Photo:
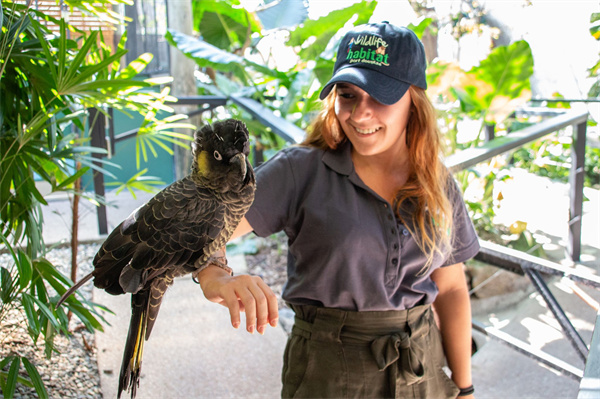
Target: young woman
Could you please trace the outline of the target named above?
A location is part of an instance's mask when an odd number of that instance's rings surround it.
[[[284,230],[289,238],[288,279],[282,295],[296,313],[295,324],[284,354],[283,397],[391,397],[440,398],[467,397],[473,394],[470,365],[471,347],[471,320],[469,299],[462,264],[479,251],[478,240],[467,213],[459,190],[440,158],[440,140],[435,111],[426,95],[424,47],[412,31],[385,23],[361,25],[348,32],[341,41],[332,78],[320,94],[325,108],[313,124],[304,143],[281,151],[257,170],[257,189],[255,201],[233,237],[253,231],[263,237]],[[277,301],[269,287],[257,276],[234,276],[222,265],[209,265],[196,275],[207,299],[229,307],[233,327],[240,326],[240,311],[245,311],[247,331],[263,333],[268,324],[276,326],[278,318]],[[451,379],[442,371],[445,364],[451,369]]]

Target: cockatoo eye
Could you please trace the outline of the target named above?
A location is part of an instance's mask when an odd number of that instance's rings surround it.
[[[214,155],[213,153],[215,159],[219,161],[222,160],[222,156],[221,155],[218,151],[214,151]]]

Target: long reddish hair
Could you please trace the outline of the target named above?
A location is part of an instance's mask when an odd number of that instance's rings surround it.
[[[443,254],[450,248],[453,213],[451,202],[448,197],[449,193],[449,173],[441,158],[442,143],[437,123],[437,114],[424,89],[410,86],[411,103],[410,114],[405,135],[409,152],[411,171],[407,181],[396,194],[395,209],[397,217],[409,228],[417,243],[428,259],[421,272],[426,272],[431,264],[436,253]],[[307,130],[307,138],[300,144],[325,149],[335,149],[347,139],[335,114],[336,91],[335,88],[323,102],[323,109]],[[406,207],[412,210],[409,220],[405,220],[400,210]]]

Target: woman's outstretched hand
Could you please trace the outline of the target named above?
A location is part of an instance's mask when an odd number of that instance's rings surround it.
[[[210,301],[223,305],[229,309],[232,326],[237,329],[241,324],[240,312],[246,312],[246,330],[251,333],[258,332],[263,335],[267,325],[276,327],[278,322],[278,302],[275,294],[260,277],[247,275],[230,276],[226,271],[216,266],[208,266],[196,276],[206,298]]]

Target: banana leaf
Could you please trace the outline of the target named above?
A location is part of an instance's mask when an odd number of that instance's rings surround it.
[[[449,89],[460,100],[462,111],[477,116],[483,116],[486,123],[500,123],[517,108],[525,104],[531,97],[531,90],[530,79],[533,74],[533,56],[529,45],[526,41],[522,40],[509,45],[495,48],[480,64],[464,74],[462,84]]]

